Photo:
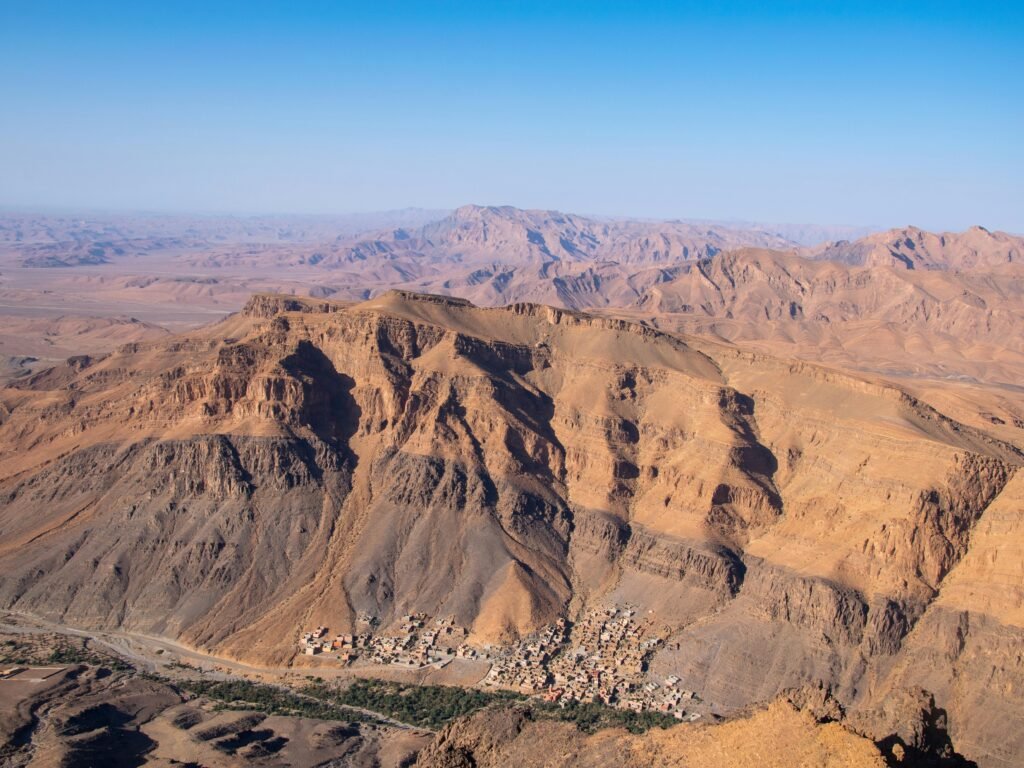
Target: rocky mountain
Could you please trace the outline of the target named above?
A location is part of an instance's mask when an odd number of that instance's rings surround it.
[[[869,235],[857,240],[830,242],[810,249],[807,254],[813,258],[834,261],[855,266],[894,267],[911,270],[918,269],[964,270],[996,268],[1008,264],[1020,264],[1024,258],[1024,238],[1002,232],[991,232],[983,227],[975,226],[961,233],[931,233],[912,226]]]
[[[489,310],[452,298],[392,292],[358,304],[258,295],[241,312],[213,326],[169,339],[128,344],[104,359],[72,362],[28,377],[0,395],[0,607],[87,627],[116,627],[162,635],[253,663],[286,663],[304,626],[352,627],[362,612],[391,627],[408,611],[454,616],[480,642],[503,642],[603,601],[636,604],[670,628],[667,641],[650,662],[655,676],[676,672],[726,715],[803,685],[820,686],[872,741],[900,736],[923,688],[946,713],[956,748],[989,766],[1024,756],[1024,665],[1013,649],[1024,639],[1015,555],[1022,545],[1017,517],[1021,451],[885,382],[670,333],[642,323],[523,303]],[[983,706],[991,681],[999,681],[1000,706]]]
[[[139,257],[150,259],[185,257],[197,259],[196,253],[227,248],[228,252],[259,246],[300,250],[308,244],[352,239],[383,228],[416,227],[443,217],[449,212],[442,210],[405,209],[393,211],[329,216],[235,216],[152,214],[125,214],[94,212],[70,213],[36,213],[0,212],[0,260],[31,268],[96,266],[114,262],[123,263]]]
[[[969,377],[992,384],[1014,382],[1024,368],[1024,348],[1018,342],[1024,331],[1024,270],[1010,268],[1000,273],[903,270],[889,267],[851,267],[831,262],[816,262],[777,252],[742,250],[672,272],[668,278],[655,282],[633,277],[634,284],[642,287],[635,301],[635,311],[655,320],[664,327],[714,335],[735,342],[767,342],[777,351],[852,368],[886,370],[894,374]]]
[[[1012,263],[994,270],[953,271],[859,266],[806,259],[793,252],[742,249],[675,266],[635,267],[614,263],[550,264],[541,278],[536,269],[497,264],[480,267],[458,276],[415,282],[417,289],[451,294],[490,306],[522,301],[539,302],[630,318],[667,330],[685,332],[782,355],[872,374],[881,373],[945,399],[961,419],[986,428],[996,427],[1001,437],[1024,445],[1024,403],[1016,384],[1024,374],[1024,270]]]
[[[794,244],[777,235],[764,231],[726,228],[676,222],[589,218],[552,211],[524,210],[506,206],[486,206],[468,205],[458,209],[449,216],[416,229],[397,229],[347,245],[324,257],[320,263],[326,267],[341,268],[353,263],[404,260],[432,263],[469,264],[500,262],[505,265],[538,267],[557,262],[590,262],[613,261],[629,265],[669,264],[707,257],[728,249],[744,246],[787,248]]]

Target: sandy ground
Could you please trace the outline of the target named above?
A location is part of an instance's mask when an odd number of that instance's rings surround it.
[[[329,681],[368,677],[423,684],[472,686],[482,681],[491,666],[488,662],[456,659],[442,668],[434,667],[412,670],[388,666],[363,666],[353,669],[341,667],[330,658],[297,657],[296,666],[280,667],[261,667],[208,654],[168,639],[136,633],[77,629],[21,614],[2,612],[0,616],[0,632],[36,634],[61,634],[90,639],[143,670],[174,677],[176,664],[186,664],[202,670],[210,679],[226,679],[232,677],[243,677],[264,682],[281,683],[294,682],[314,675]]]
[[[374,718],[374,722],[340,722],[222,709],[215,702],[200,698],[185,701],[174,687],[131,671],[107,670],[94,664],[42,665],[20,664],[21,670],[0,682],[0,764],[5,768],[46,768],[72,765],[113,767],[144,764],[158,766],[193,764],[216,768],[257,765],[306,767],[330,764],[388,767],[406,765],[434,734],[356,707],[349,708]],[[55,635],[61,635],[88,653],[110,653],[132,662],[139,671],[158,672],[163,678],[195,677],[199,668],[206,679],[250,678],[283,681],[291,675],[285,670],[262,670],[205,656],[172,642],[120,633],[93,633],[8,614],[0,625],[0,635],[35,649],[19,653],[46,657]],[[3,671],[15,665],[4,663]]]

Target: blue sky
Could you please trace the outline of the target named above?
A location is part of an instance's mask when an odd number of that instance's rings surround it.
[[[449,207],[470,202],[626,215],[963,228],[973,223],[1024,232],[1024,2],[753,3],[327,2],[68,2],[0,0],[0,205],[227,212],[350,212],[410,206]]]

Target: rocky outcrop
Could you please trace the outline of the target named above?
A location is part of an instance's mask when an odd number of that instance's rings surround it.
[[[632,735],[622,729],[608,729],[587,736],[570,724],[552,722],[527,708],[490,709],[447,726],[418,756],[415,765],[424,768],[462,768],[516,765],[530,768],[560,764],[588,767],[613,764],[636,768],[651,766],[698,768],[727,765],[757,767],[802,765],[882,768],[887,764],[876,745],[834,723],[817,723],[809,712],[796,710],[788,701],[777,701],[765,709],[724,725],[681,725],[664,731],[656,728],[642,735]]]
[[[344,304],[327,301],[318,301],[311,298],[292,297],[275,294],[256,294],[248,300],[242,310],[242,314],[249,317],[266,319],[275,317],[287,312],[310,313],[322,313],[340,311]]]
[[[1010,654],[997,626],[1013,609],[999,606],[982,622],[963,604],[939,606],[965,566],[991,573],[971,552],[999,550],[988,525],[1006,512],[1020,454],[1012,447],[949,418],[891,385],[759,355],[742,355],[634,323],[523,304],[505,310],[476,308],[466,302],[394,292],[356,305],[288,297],[255,297],[246,311],[200,332],[155,343],[130,345],[88,365],[62,365],[0,394],[0,605],[86,626],[123,627],[173,637],[256,663],[288,663],[301,627],[322,624],[344,631],[367,613],[384,629],[410,610],[454,618],[482,642],[502,642],[605,601],[638,605],[666,637],[650,662],[653,675],[677,674],[724,714],[802,686],[825,686],[846,711],[867,711],[892,689],[925,688],[949,714],[949,731],[958,747],[997,730],[974,716],[977,694],[925,674],[932,650],[954,646],[959,627],[976,666],[986,653]],[[876,740],[896,731],[879,718]]]
[[[72,454],[11,487],[6,496],[4,561],[9,575],[0,582],[3,604],[69,623],[98,627],[120,627],[214,643],[238,624],[253,620],[317,572],[326,554],[326,544],[337,523],[337,509],[324,503],[324,496],[343,501],[349,490],[350,469],[341,459],[317,464],[317,454],[329,455],[326,446],[276,438],[210,436],[173,441],[153,441],[122,447],[104,443]]]
[[[747,563],[748,568],[743,590],[744,598],[750,601],[754,610],[762,614],[766,620],[804,628],[813,636],[823,638],[828,644],[857,645],[862,640],[867,622],[868,610],[863,598],[853,590],[820,578],[806,578],[749,557]]]
[[[710,547],[705,543],[675,541],[640,528],[632,531],[619,561],[623,567],[669,580],[681,582],[685,581],[702,588],[731,595],[737,592],[744,578],[746,568],[735,554],[727,549]]]

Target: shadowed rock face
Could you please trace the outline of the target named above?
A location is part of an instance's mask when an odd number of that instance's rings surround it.
[[[667,644],[651,661],[654,674],[678,672],[721,711],[733,711],[803,684],[826,685],[846,710],[864,712],[865,732],[877,740],[896,732],[898,715],[879,706],[892,691],[920,686],[934,692],[956,740],[999,731],[973,715],[976,695],[941,679],[926,686],[927,657],[964,609],[942,604],[946,586],[972,567],[972,548],[992,509],[1001,510],[1021,457],[1016,449],[956,422],[891,386],[806,365],[707,348],[641,325],[528,304],[488,310],[441,297],[394,293],[357,305],[256,296],[244,312],[208,329],[39,373],[0,395],[0,605],[84,626],[125,628],[174,637],[259,664],[287,661],[301,626],[352,627],[361,612],[389,625],[407,611],[453,616],[483,642],[515,638],[582,606],[608,601],[637,603],[671,628]],[[993,602],[991,615],[971,618],[962,664],[1003,642],[992,627],[1019,638],[1021,623]],[[1001,669],[1010,687],[1024,677],[1009,661]],[[1020,725],[1020,710],[1006,715],[1006,729]]]
[[[146,755],[154,749],[156,742],[138,728],[164,709],[180,702],[180,696],[170,687],[156,682],[118,675],[112,677],[109,671],[78,667],[65,670],[56,684],[26,698],[19,708],[24,721],[19,731],[0,748],[5,765],[71,766],[76,768],[97,765],[119,768],[133,768],[147,763]]]

